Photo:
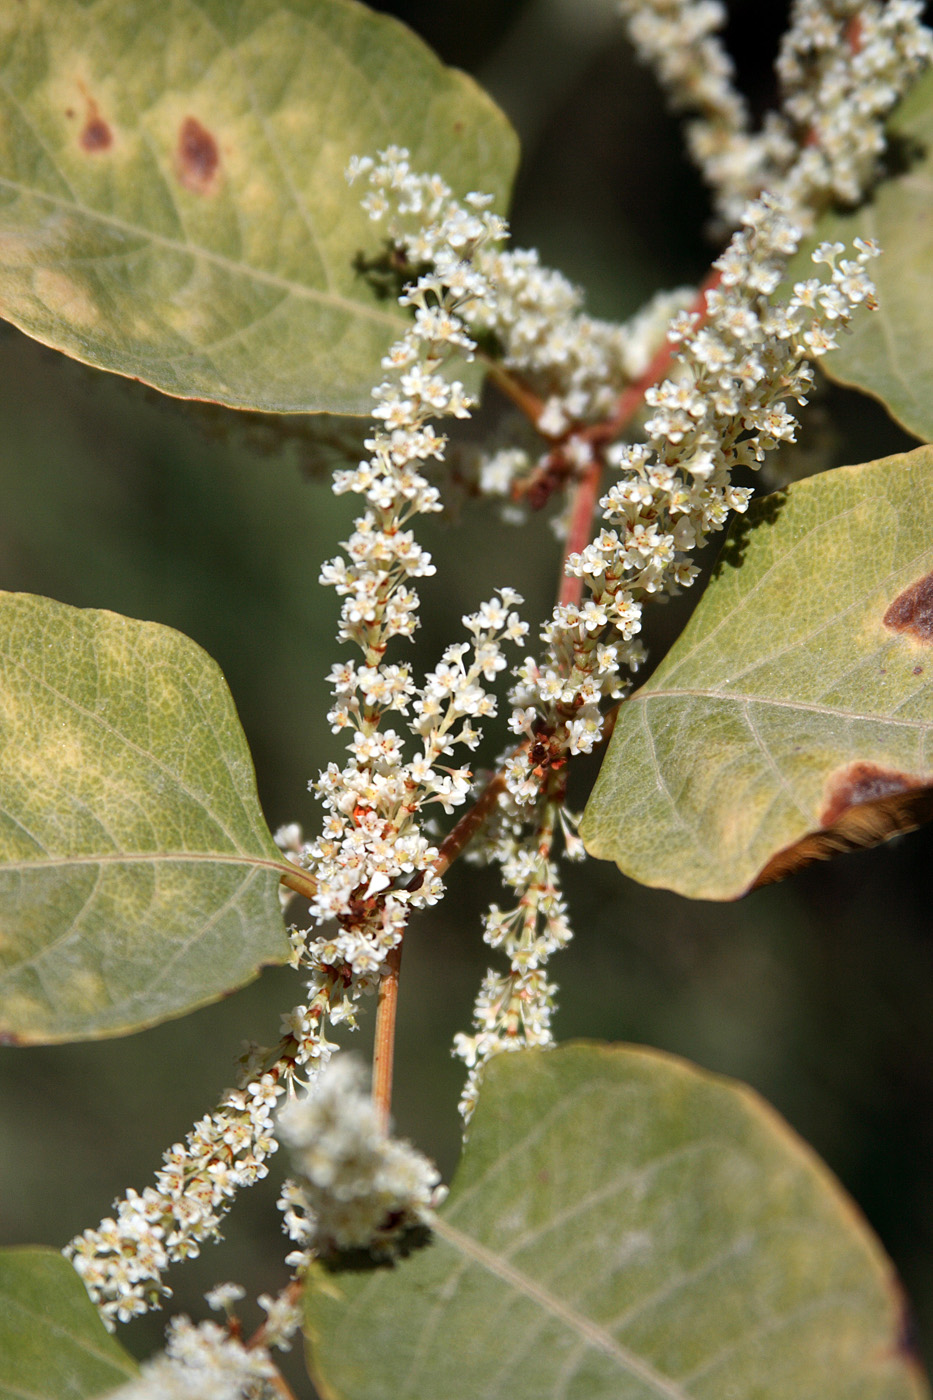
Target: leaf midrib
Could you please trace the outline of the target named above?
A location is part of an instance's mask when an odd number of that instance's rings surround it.
[[[659,1372],[635,1353],[622,1345],[607,1331],[564,1301],[553,1294],[534,1279],[443,1219],[435,1219],[431,1228],[453,1248],[537,1304],[595,1348],[612,1359],[621,1369],[637,1377],[651,1387],[655,1394],[668,1400],[691,1400],[690,1396],[675,1381]]]
[[[293,864],[255,855],[245,851],[227,852],[161,850],[152,852],[117,851],[79,855],[57,856],[31,860],[7,860],[0,858],[0,877],[7,871],[23,873],[50,868],[55,869],[74,866],[153,864],[167,863],[171,864],[202,863],[230,864],[274,871],[281,875],[294,875],[297,869]]]
[[[91,209],[81,203],[48,193],[0,176],[0,187],[42,202],[183,255],[200,258],[216,267],[316,304],[370,320],[378,325],[397,330],[402,323],[400,318],[332,292],[323,291],[195,244],[152,231],[129,221]],[[21,228],[9,227],[8,232],[21,234]]]

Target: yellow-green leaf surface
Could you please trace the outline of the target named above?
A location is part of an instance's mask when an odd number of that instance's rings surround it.
[[[259,809],[251,757],[220,669],[193,641],[167,627],[27,595],[0,593],[0,1037],[24,1044],[123,1033],[199,1006],[250,980],[263,964],[284,961],[289,953],[277,894],[283,863]]]
[[[916,1400],[930,1392],[904,1350],[900,1299],[890,1266],[839,1185],[769,1107],[749,1090],[655,1051],[573,1044],[560,1050],[502,1055],[489,1066],[462,1162],[431,1242],[393,1267],[366,1272],[313,1272],[305,1296],[311,1374],[325,1400],[750,1400]]]
[[[138,1366],[131,1356],[108,1334],[77,1273],[59,1252],[44,1247],[0,1249],[0,1400],[92,1400],[110,1393],[138,1376]]]
[[[848,215],[827,214],[818,224],[816,240],[842,241],[850,248],[855,237],[875,238],[884,251],[869,269],[879,292],[879,309],[870,315],[858,315],[852,336],[840,337],[840,347],[819,362],[830,378],[866,391],[881,400],[895,419],[922,440],[933,440],[933,235],[933,71],[919,81],[893,117],[890,127],[894,158],[905,166],[902,172],[888,177],[878,186],[867,205]],[[799,260],[792,271],[798,276],[813,276],[812,264]]]
[[[38,339],[86,362],[143,380],[171,394],[272,411],[368,412],[381,356],[403,323],[400,311],[353,268],[356,253],[378,254],[381,234],[358,207],[362,189],[348,187],[343,174],[351,155],[373,153],[391,143],[408,147],[417,168],[440,171],[459,193],[486,189],[504,207],[517,156],[516,137],[501,112],[467,76],[444,66],[409,29],[348,0],[15,0],[0,5],[0,314]]]
[[[645,686],[621,706],[611,743],[580,829],[588,850],[640,881],[694,897],[726,900],[836,849],[874,843],[927,817],[933,773],[933,448],[817,475],[758,502],[733,527],[714,575],[685,632]]]

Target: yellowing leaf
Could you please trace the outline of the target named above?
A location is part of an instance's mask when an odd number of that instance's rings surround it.
[[[405,26],[349,0],[32,0],[0,5],[0,314],[38,339],[88,363],[143,380],[170,394],[271,411],[368,412],[382,354],[404,324],[398,306],[380,297],[354,263],[357,253],[379,253],[381,235],[359,208],[360,189],[347,187],[344,171],[352,154],[371,154],[391,143],[408,146],[419,169],[439,170],[457,190],[488,189],[504,206],[518,153],[513,131],[490,99],[465,74],[446,68]]]
[[[611,743],[580,827],[587,849],[647,885],[663,886],[694,898],[729,899],[831,851],[874,842],[925,819],[933,806],[933,448],[819,475],[756,503],[730,532],[720,563],[688,627],[648,683],[621,706]]]
[[[289,953],[277,893],[285,865],[261,817],[250,754],[220,669],[194,642],[169,628],[27,595],[0,593],[0,1036],[25,1044],[128,1032],[216,999],[254,976],[263,964],[284,961]]]

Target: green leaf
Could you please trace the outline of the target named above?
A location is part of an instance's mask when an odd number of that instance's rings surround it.
[[[0,1400],[85,1400],[106,1395],[139,1375],[134,1359],[108,1334],[77,1273],[59,1252],[42,1247],[0,1249]]]
[[[850,248],[854,237],[876,238],[884,253],[869,269],[878,289],[880,306],[873,314],[858,316],[852,336],[841,337],[840,347],[820,361],[821,368],[836,381],[859,388],[880,399],[898,422],[921,439],[933,441],[933,282],[928,274],[933,262],[933,75],[931,71],[916,84],[889,124],[894,156],[907,168],[879,184],[868,204],[847,215],[829,214],[819,221],[815,235],[791,269],[793,279],[815,275],[808,255],[817,241],[841,241]]]
[[[852,1204],[810,1151],[754,1092],[658,1052],[625,1047],[576,1046],[499,1056],[488,1067],[463,1159],[431,1243],[394,1266],[367,1272],[312,1272],[306,1292],[306,1325],[311,1375],[327,1400],[709,1400],[914,1400],[930,1394],[902,1344],[901,1306],[892,1270]]]
[[[729,899],[837,849],[869,845],[930,815],[933,718],[933,449],[924,447],[904,455],[821,474],[753,504],[746,518],[734,523],[713,578],[685,631],[647,684],[621,706],[612,740],[580,829],[590,854],[616,861],[623,872],[648,885],[663,886],[694,898]]]
[[[0,1031],[7,1040],[30,1043],[126,1033],[204,1004],[251,980],[262,964],[284,961],[289,953],[277,894],[284,863],[261,817],[250,754],[220,669],[194,642],[167,627],[23,594],[0,593]]]
[[[343,177],[350,155],[373,153],[391,143],[408,146],[416,167],[442,173],[456,191],[487,190],[504,206],[517,159],[517,140],[502,113],[472,80],[440,62],[405,26],[349,0],[76,0],[23,0],[0,6],[0,312],[32,336],[88,363],[141,379],[168,393],[261,410],[368,413],[381,355],[403,326],[402,312],[353,267],[356,253],[379,253],[380,233],[359,208],[360,191]]]

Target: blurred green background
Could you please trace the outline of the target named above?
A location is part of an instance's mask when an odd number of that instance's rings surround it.
[[[933,948],[930,931],[932,838],[928,830],[816,868],[731,906],[696,904],[640,888],[595,861],[566,873],[577,939],[553,970],[562,989],[557,1034],[647,1042],[748,1082],[772,1102],[831,1165],[880,1235],[910,1294],[918,1346],[933,1359],[933,1198],[929,1187],[933,1124]],[[241,425],[78,366],[4,328],[0,334],[0,419],[3,429],[0,585],[171,624],[201,642],[225,670],[251,744],[268,823],[316,820],[306,781],[341,750],[323,722],[338,600],[315,580],[349,525],[350,505],[334,498],[299,439],[284,451],[262,452]],[[406,18],[445,58],[478,74],[518,125],[525,153],[513,211],[514,236],[584,285],[596,314],[624,317],[658,288],[699,280],[712,257],[702,231],[709,209],[650,78],[634,65],[608,0],[473,0],[472,5],[413,0],[379,7]],[[273,1041],[280,1014],[301,997],[292,973],[276,969],[224,1002],[177,1022],[124,1040],[0,1053],[0,1241],[61,1243],[106,1213],[115,1194],[147,1184],[165,1146],[181,1137],[227,1085],[242,1037]],[[452,1035],[469,1024],[471,1003],[487,961],[478,921],[494,887],[489,873],[455,869],[450,900],[416,923],[406,943],[400,1014],[396,1111],[400,1129],[437,1157],[448,1178],[458,1157],[460,1068],[448,1056]],[[456,523],[440,520],[427,534],[444,567],[424,593],[421,665],[429,665],[450,639],[448,623],[506,582],[521,588],[536,619],[549,607],[559,550],[545,522],[535,519],[518,534],[473,506]],[[227,1243],[173,1274],[177,1306],[204,1315],[200,1294],[219,1279],[238,1278],[254,1296],[284,1282],[274,1180],[243,1194],[226,1228]],[[808,469],[870,459],[912,445],[875,404],[829,388],[808,415],[821,455]],[[742,0],[730,6],[730,32],[748,94],[758,109],[771,95],[770,67],[785,15],[784,5]],[[696,597],[656,610],[649,635],[653,657],[663,655]],[[142,1355],[158,1345],[163,1318],[124,1328],[120,1338]],[[775,464],[777,476],[801,470],[797,459]],[[584,802],[587,775],[580,774],[574,802]]]

